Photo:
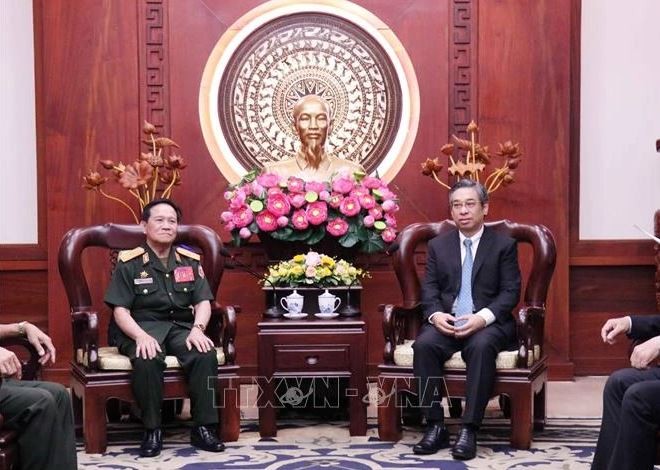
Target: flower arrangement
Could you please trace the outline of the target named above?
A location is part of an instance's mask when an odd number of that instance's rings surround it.
[[[337,173],[329,182],[305,181],[296,177],[283,178],[273,173],[263,173],[259,170],[253,170],[225,192],[224,196],[230,207],[220,215],[226,229],[231,232],[234,242],[237,246],[255,234],[264,232],[275,239],[286,241],[301,241],[313,246],[328,235],[337,239],[340,245],[347,248],[357,246],[361,252],[379,252],[395,239],[397,222],[394,214],[399,208],[396,196],[380,178],[358,174]]]
[[[157,137],[158,132],[153,124],[145,121],[142,131],[148,136],[143,142],[148,148],[147,153],[141,152],[139,157],[132,163],[126,164],[107,159],[99,161],[100,165],[109,172],[117,184],[128,191],[130,199],[134,199],[137,203],[140,212],[148,202],[158,198],[171,198],[175,186],[181,184],[181,172],[187,165],[182,157],[171,152],[172,147],[180,148],[177,143],[167,137]],[[134,218],[136,224],[139,223],[139,218],[134,209],[125,199],[107,193],[102,187],[110,178],[102,176],[98,171],[90,170],[83,178],[83,187],[97,193],[126,207]]]
[[[447,143],[440,149],[449,159],[452,165],[448,167],[448,173],[456,178],[456,180],[467,178],[479,182],[486,167],[491,161],[487,146],[483,146],[476,141],[476,135],[478,131],[478,125],[472,120],[467,127],[470,140],[464,140],[452,134],[453,143]],[[503,165],[493,170],[486,178],[483,183],[489,194],[514,182],[514,174],[522,155],[518,143],[514,144],[510,141],[498,144],[500,148],[496,155],[504,159]],[[438,174],[443,168],[437,157],[433,159],[427,159],[422,165],[422,173],[433,178],[437,183],[450,190],[450,186],[439,179]],[[460,154],[465,155],[464,159],[459,156],[454,160],[453,154],[457,147]]]
[[[342,259],[337,260],[324,254],[311,251],[306,254],[297,254],[292,259],[280,262],[269,267],[263,282],[268,285],[289,287],[312,286],[324,287],[345,286],[359,284],[359,280],[369,276],[367,272]]]

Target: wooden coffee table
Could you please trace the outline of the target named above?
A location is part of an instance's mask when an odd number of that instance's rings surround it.
[[[272,319],[264,319],[258,323],[258,364],[260,393],[258,397],[260,434],[263,438],[276,436],[276,405],[282,401],[283,391],[278,389],[279,400],[275,396],[275,386],[280,378],[307,378],[348,377],[349,383],[346,393],[349,403],[350,435],[365,435],[367,427],[366,334],[365,322],[358,317],[345,318],[341,317],[322,321],[311,314],[307,317],[299,320],[282,318]],[[284,391],[287,399],[294,400],[300,391],[294,388]]]

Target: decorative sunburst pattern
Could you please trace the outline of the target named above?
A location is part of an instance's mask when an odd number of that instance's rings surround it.
[[[354,23],[328,13],[306,12],[279,17],[252,32],[234,52],[225,69],[220,83],[218,109],[223,134],[232,152],[243,167],[248,168],[294,157],[299,142],[292,126],[292,107],[300,97],[310,94],[320,95],[330,103],[334,120],[333,129],[328,141],[329,150],[338,156],[361,163],[369,171],[373,170],[384,157],[396,136],[401,118],[401,87],[391,60],[377,41]]]

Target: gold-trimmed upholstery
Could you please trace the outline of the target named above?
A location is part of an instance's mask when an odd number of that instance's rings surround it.
[[[98,368],[101,370],[132,370],[132,366],[128,357],[120,353],[116,347],[98,347]],[[182,367],[175,356],[168,355],[165,357],[166,369],[174,369]],[[225,356],[222,347],[215,347],[218,365],[225,365]],[[78,362],[88,366],[88,360],[83,353],[82,349],[78,349],[76,356]]]
[[[398,366],[412,367],[413,363],[413,350],[412,346],[415,340],[410,339],[406,339],[403,344],[397,345],[394,351],[394,363]],[[518,351],[503,351],[498,354],[496,361],[496,369],[513,369],[517,367]],[[445,362],[445,369],[465,369],[466,365],[461,356],[461,352],[459,351],[452,355],[450,359]],[[528,360],[529,366],[540,359],[541,348],[535,344],[533,354],[528,356]]]

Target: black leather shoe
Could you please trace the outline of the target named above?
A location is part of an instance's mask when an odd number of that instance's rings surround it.
[[[465,426],[461,428],[456,441],[451,451],[453,458],[461,460],[469,460],[475,458],[477,449],[476,438],[476,431]]]
[[[416,454],[432,454],[441,449],[449,446],[449,433],[443,423],[438,423],[429,425],[423,437],[413,448],[413,452]]]
[[[142,457],[154,457],[160,454],[162,447],[162,430],[158,428],[153,430],[145,430],[144,436],[140,448],[139,455]]]
[[[191,431],[191,444],[195,447],[199,449],[211,452],[222,452],[225,448],[224,444],[216,437],[215,433],[210,431],[206,426],[196,426]]]

